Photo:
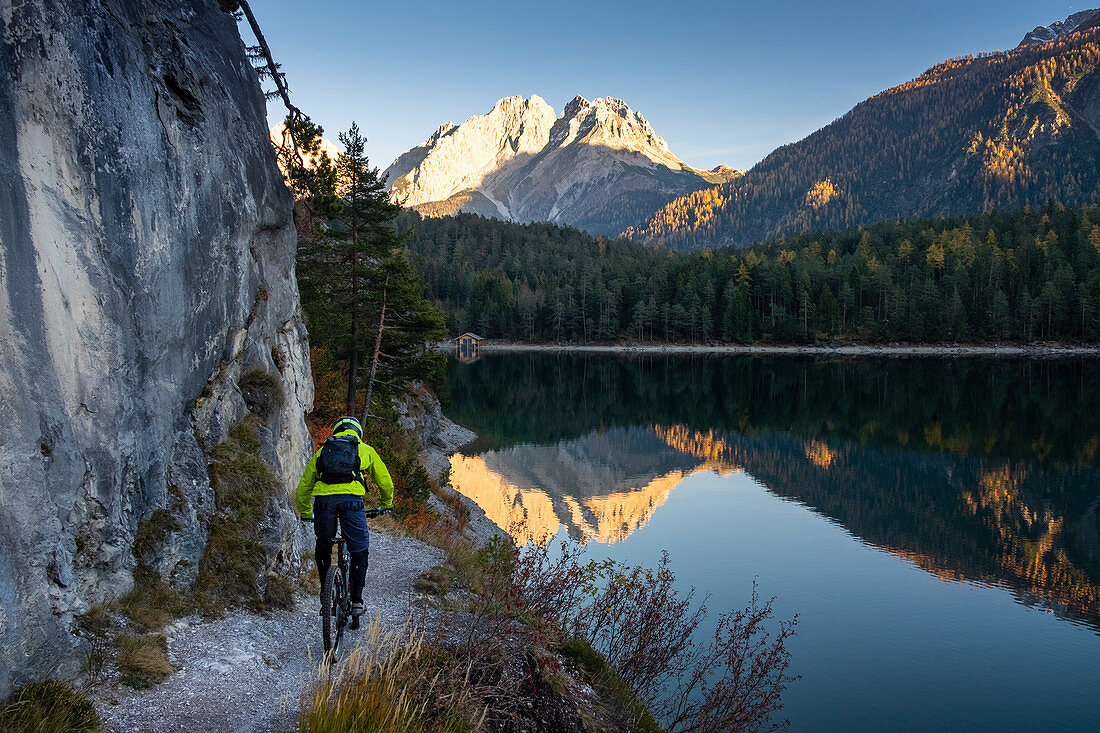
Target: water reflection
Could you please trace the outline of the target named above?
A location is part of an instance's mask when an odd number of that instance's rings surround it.
[[[683,478],[702,469],[729,470],[721,463],[686,451],[669,442],[670,432],[662,429],[614,428],[548,446],[524,444],[474,455],[460,455],[453,458],[451,476],[454,486],[478,503],[495,523],[509,531],[518,542],[541,541],[556,535],[562,527],[576,540],[618,543],[645,524]]]
[[[701,471],[745,471],[778,496],[801,503],[837,522],[858,539],[886,550],[945,580],[963,580],[1006,586],[1023,602],[1043,605],[1100,628],[1100,405],[1095,387],[1100,369],[1093,361],[975,360],[697,359],[530,356],[488,356],[472,366],[452,365],[453,416],[483,435],[481,444],[454,461],[452,480],[520,541],[546,538],[564,528],[573,538],[618,543],[646,524],[685,477]]]

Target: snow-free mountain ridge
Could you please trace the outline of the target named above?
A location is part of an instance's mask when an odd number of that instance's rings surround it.
[[[1078,12],[1071,15],[1065,20],[1056,22],[1048,26],[1039,26],[1027,34],[1018,46],[1038,45],[1051,42],[1082,29],[1092,26],[1100,22],[1100,9],[1091,9]]]
[[[1092,10],[1031,32],[1020,47],[1009,51],[948,59],[911,81],[871,97],[825,127],[800,141],[779,147],[735,182],[693,193],[671,203],[624,234],[648,244],[683,250],[753,243],[808,231],[844,229],[877,222],[940,216],[960,216],[988,210],[1040,206],[1052,200],[1068,206],[1090,206],[1100,201],[1100,69],[1094,61],[1100,54],[1100,11]]]
[[[543,221],[572,225],[602,234],[614,234],[671,199],[741,174],[726,167],[710,172],[695,170],[676,157],[646,119],[623,101],[612,98],[589,100],[577,95],[559,115],[541,98],[533,94],[528,100],[516,95],[499,100],[488,113],[470,118],[460,125],[445,122],[422,144],[400,155],[385,172],[393,199],[429,215],[453,214],[461,210],[518,222]]]

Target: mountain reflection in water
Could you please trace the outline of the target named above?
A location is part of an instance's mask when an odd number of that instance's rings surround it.
[[[471,456],[459,455],[452,458],[451,483],[480,505],[494,522],[508,531],[517,542],[543,541],[557,534],[563,525],[573,539],[609,543],[619,542],[644,525],[684,477],[701,470],[729,471],[721,462],[702,459],[665,441],[666,430],[635,428],[614,428],[550,446],[524,444]]]
[[[520,542],[546,539],[564,529],[576,539],[618,543],[646,524],[685,477],[701,471],[745,471],[777,496],[800,503],[835,521],[860,540],[902,557],[942,579],[1006,586],[1024,603],[1039,603],[1100,628],[1100,467],[1096,464],[1100,432],[1099,365],[1087,360],[858,360],[734,357],[694,359],[489,355],[473,366],[452,366],[449,376],[454,401],[450,415],[484,436],[480,445],[453,460],[452,482]]]

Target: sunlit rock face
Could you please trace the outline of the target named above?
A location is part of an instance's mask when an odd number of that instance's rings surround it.
[[[392,198],[431,216],[465,211],[517,222],[546,221],[577,226],[611,236],[672,198],[741,175],[725,166],[708,172],[694,170],[677,158],[642,115],[620,100],[609,98],[590,101],[578,96],[567,105],[560,117],[538,95],[526,100],[516,96],[500,100],[487,115],[475,116],[458,126],[450,122],[440,126],[423,144],[404,153],[386,170]]]
[[[501,99],[489,113],[471,118],[459,126],[449,122],[442,125],[421,145],[400,156],[385,172],[394,198],[403,200],[408,207],[445,199],[463,191],[479,188],[492,199],[492,188],[485,179],[517,163],[522,164],[542,150],[548,142],[550,131],[556,117],[553,108],[536,95],[527,100],[514,96]],[[506,209],[504,203],[497,203],[503,216]]]
[[[71,622],[91,606],[131,587],[132,547],[137,526],[158,508],[170,509],[179,524],[157,559],[157,568],[169,581],[186,587],[204,548],[213,499],[205,455],[248,410],[235,382],[242,372],[257,367],[279,377],[286,395],[262,429],[264,456],[285,482],[264,516],[264,543],[275,570],[299,556],[287,497],[310,447],[301,411],[313,401],[307,349],[294,275],[295,236],[289,195],[276,168],[265,119],[265,100],[231,16],[220,11],[216,2],[28,0],[0,5],[0,256],[2,350],[0,354],[0,464],[0,692],[14,682],[79,667]]]

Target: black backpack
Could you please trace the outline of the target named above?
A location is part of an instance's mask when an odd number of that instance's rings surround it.
[[[321,481],[327,484],[339,484],[362,480],[360,472],[359,441],[354,435],[330,436],[322,446],[316,465]]]

